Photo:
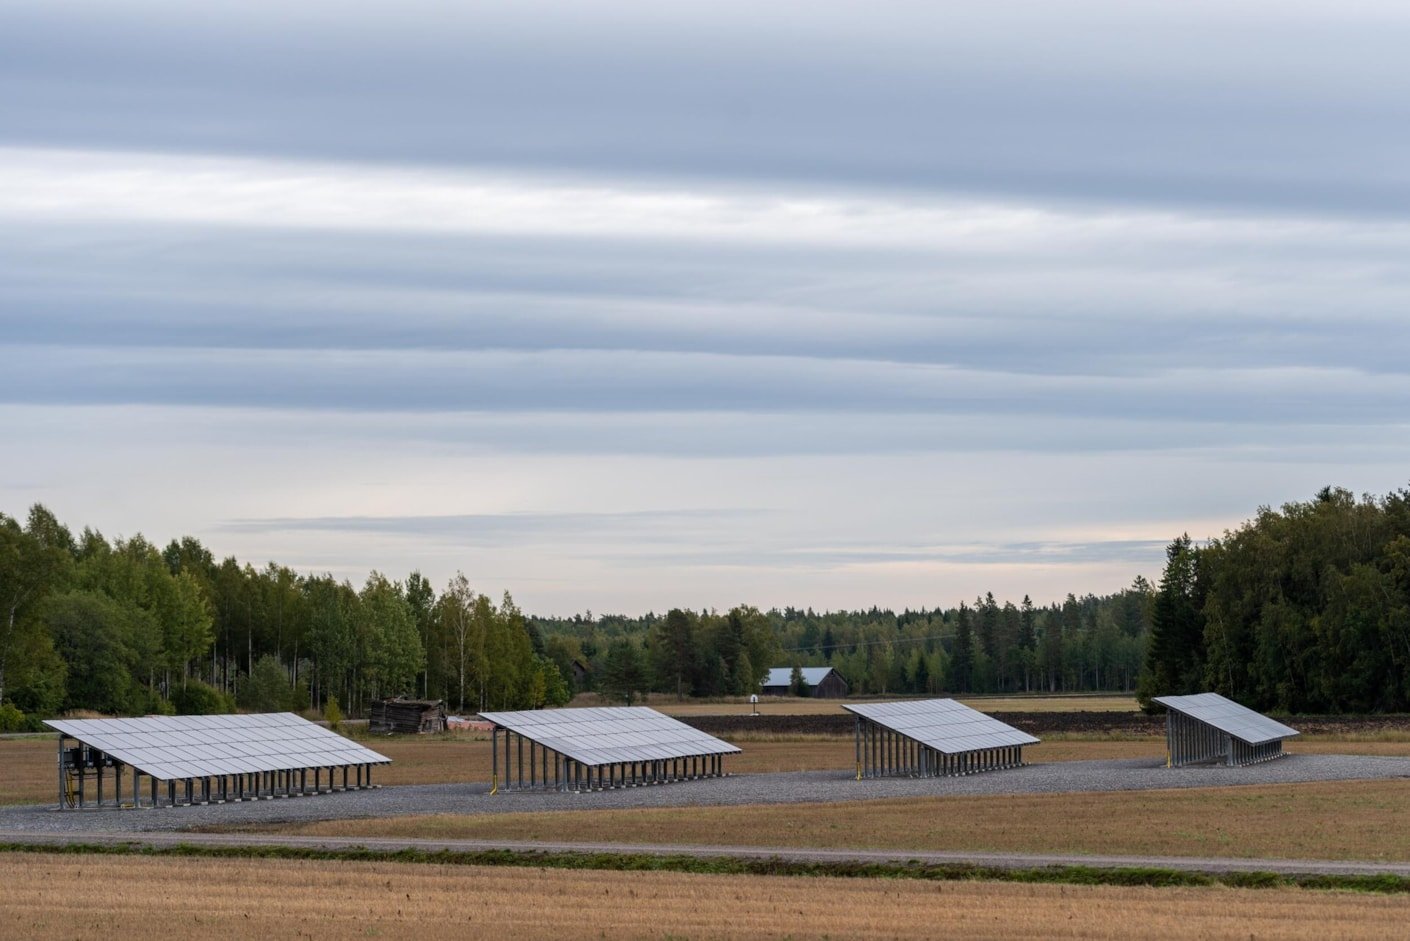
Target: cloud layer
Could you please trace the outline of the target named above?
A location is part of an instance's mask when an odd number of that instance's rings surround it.
[[[814,4],[805,18],[742,4],[299,5],[134,3],[0,9],[0,406],[12,459],[0,473],[0,511],[42,499],[72,521],[163,538],[194,531],[218,550],[350,575],[418,566],[440,581],[458,567],[538,610],[632,610],[674,603],[940,604],[990,589],[1017,596],[1112,590],[1159,567],[1163,542],[1184,530],[1209,536],[1266,503],[1305,497],[1327,482],[1382,492],[1405,481],[1410,198],[1410,75],[1401,64],[1410,16],[1388,3],[1335,11],[1299,4]]]

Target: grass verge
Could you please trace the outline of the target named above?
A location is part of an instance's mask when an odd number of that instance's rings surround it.
[[[1289,874],[1254,871],[1232,872],[1202,872],[1150,867],[1112,868],[1073,866],[1011,868],[965,864],[884,863],[833,861],[817,862],[739,857],[489,850],[470,852],[414,849],[382,850],[369,848],[327,849],[268,845],[231,847],[190,844],[157,847],[134,844],[83,844],[51,845],[0,842],[0,853],[35,853],[55,855],[75,855],[376,862],[492,867],[519,867],[630,872],[669,872],[694,874],[997,882],[1157,888],[1221,886],[1244,889],[1300,889],[1352,891],[1385,894],[1410,894],[1410,878],[1393,875],[1317,874]]]

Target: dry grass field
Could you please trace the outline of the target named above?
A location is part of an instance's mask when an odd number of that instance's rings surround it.
[[[439,736],[362,737],[358,740],[393,759],[393,764],[376,770],[376,782],[388,785],[490,781],[490,755],[487,734],[458,732]],[[745,752],[728,760],[727,767],[733,773],[758,773],[851,768],[854,763],[854,747],[850,737],[788,736],[745,733],[732,738]],[[46,803],[55,797],[55,746],[52,739],[0,739],[0,805]],[[1160,758],[1163,754],[1163,738],[1147,737],[1132,739],[1067,736],[1050,739],[1025,751],[1026,760],[1038,762],[1124,758]],[[1385,735],[1298,739],[1288,745],[1291,752],[1410,756],[1410,739]]]
[[[12,739],[0,740],[0,806],[16,804],[38,803],[53,800],[56,794],[56,744],[53,738],[47,736],[42,739]]]
[[[445,815],[328,822],[302,826],[290,832],[309,835],[691,844],[791,847],[1142,855],[1410,860],[1410,803],[1405,782],[1359,781],[1193,790],[895,799],[851,803],[555,812],[474,816]]]
[[[1138,888],[786,877],[462,867],[416,864],[8,854],[0,857],[0,937],[99,939],[142,937],[203,939],[409,937],[424,941],[477,939],[666,938],[768,939],[794,937],[905,939],[960,936],[977,941],[1015,937],[1105,939],[1257,938],[1284,941],[1402,936],[1410,911],[1410,898],[1288,889]]]
[[[1046,712],[1100,711],[1107,712],[1134,712],[1138,708],[1134,697],[1121,695],[1021,695],[960,697],[961,702],[983,711]],[[665,697],[653,697],[649,704],[652,708],[667,714],[680,716],[703,715],[748,715],[752,708],[746,697],[706,702],[678,702]],[[766,715],[801,715],[834,714],[842,712],[841,700],[822,700],[792,697],[764,697],[759,704],[760,713]],[[573,705],[596,705],[585,700]]]

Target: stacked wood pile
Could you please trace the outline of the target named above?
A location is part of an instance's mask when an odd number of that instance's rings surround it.
[[[407,733],[444,732],[447,727],[446,712],[444,700],[414,700],[395,698],[373,702],[369,716],[369,731],[373,733]]]

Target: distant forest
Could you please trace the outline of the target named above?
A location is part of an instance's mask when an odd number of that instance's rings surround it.
[[[439,591],[416,571],[399,581],[374,571],[361,586],[271,563],[260,569],[215,555],[189,536],[159,549],[139,536],[113,542],[88,529],[76,536],[41,505],[22,521],[0,514],[0,730],[33,727],[34,718],[77,709],[113,714],[328,708],[361,714],[372,699],[394,695],[441,697],[457,711],[555,706],[586,689],[626,703],[649,691],[689,697],[751,693],[770,667],[832,665],[858,694],[1136,690],[1144,701],[1162,693],[1214,689],[1257,708],[1296,712],[1405,711],[1410,704],[1410,492],[1358,499],[1328,487],[1311,501],[1261,509],[1253,520],[1202,545],[1183,535],[1168,546],[1166,567],[1157,586],[1139,577],[1125,591],[1041,606],[983,595],[953,608],[816,612],[810,609],[698,611],[549,618],[524,615],[506,593],[496,602],[459,574]]]

